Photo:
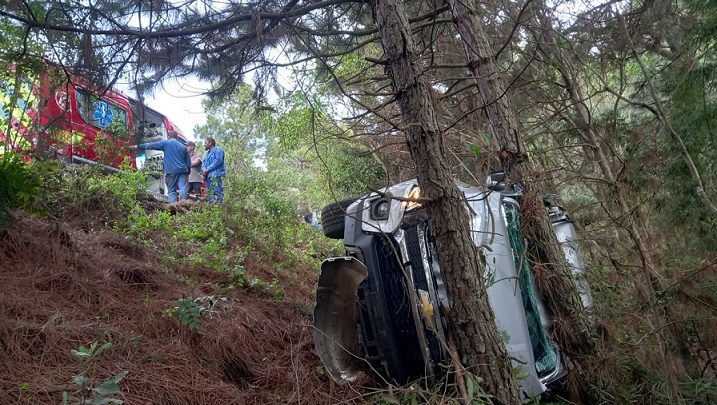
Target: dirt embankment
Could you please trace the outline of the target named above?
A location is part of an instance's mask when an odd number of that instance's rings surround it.
[[[121,371],[128,371],[117,397],[130,404],[338,403],[359,395],[355,392],[335,385],[321,372],[320,363],[314,352],[310,324],[311,292],[316,276],[316,269],[293,269],[280,279],[287,293],[286,300],[278,301],[269,294],[240,287],[222,293],[220,287],[231,282],[225,273],[192,269],[167,269],[160,266],[161,248],[150,249],[110,230],[93,231],[15,213],[13,223],[0,234],[0,404],[61,404],[63,391],[72,391],[72,377],[80,372],[82,363],[71,355],[71,350],[95,341],[112,343],[112,347],[98,357],[89,377],[96,384]],[[203,317],[198,332],[180,325],[177,318],[167,314],[178,298],[218,295],[226,297],[211,316]],[[255,263],[257,273],[265,272],[268,267]]]

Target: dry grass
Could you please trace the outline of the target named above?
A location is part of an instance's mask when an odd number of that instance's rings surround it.
[[[203,319],[199,332],[188,330],[166,312],[182,296],[199,296],[218,292],[220,283],[230,281],[223,273],[161,268],[158,264],[161,249],[150,249],[111,231],[85,232],[80,224],[71,228],[16,212],[12,225],[0,234],[0,390],[0,404],[60,403],[62,390],[70,384],[72,376],[80,371],[79,361],[71,356],[70,350],[97,340],[112,341],[113,347],[99,358],[92,375],[96,383],[125,369],[130,372],[121,385],[121,398],[128,404],[334,403],[358,395],[349,388],[338,387],[317,371],[320,362],[314,353],[309,316],[304,311],[313,299],[304,287],[301,296],[290,294],[287,301],[277,302],[262,292],[234,289],[226,295],[229,299],[220,312]],[[305,284],[317,277],[313,269],[292,269]],[[191,276],[198,283],[186,283],[187,276]]]

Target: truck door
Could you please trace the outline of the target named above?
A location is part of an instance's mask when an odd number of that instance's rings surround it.
[[[135,100],[130,99],[129,102],[134,119],[136,138],[136,143],[138,144],[157,141],[167,139],[167,131],[164,116],[158,112],[150,108]],[[165,184],[165,180],[163,172],[163,152],[152,150],[137,151],[136,162],[137,169],[145,169],[148,173],[148,192],[155,194],[166,195]]]

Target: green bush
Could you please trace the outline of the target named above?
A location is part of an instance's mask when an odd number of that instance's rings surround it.
[[[33,211],[53,217],[60,218],[81,217],[90,215],[108,225],[116,225],[127,220],[132,212],[141,209],[140,198],[145,194],[146,186],[146,177],[141,173],[129,171],[116,174],[104,175],[99,167],[87,165],[70,165],[60,166],[55,160],[35,170],[40,185],[36,197],[29,203],[28,208]]]
[[[37,193],[38,187],[38,180],[31,170],[31,166],[26,165],[20,155],[10,153],[0,156],[0,227],[4,226],[8,220],[9,210],[25,205],[30,198]]]
[[[152,213],[148,213],[140,207],[134,207],[127,222],[119,226],[129,234],[137,237],[143,240],[150,240],[150,236],[153,231],[170,232],[173,230],[173,219],[170,213],[166,211],[159,211]]]
[[[285,184],[283,179],[275,177],[271,174],[258,171],[232,178],[232,187],[230,196],[227,200],[234,212],[237,230],[251,243],[261,246],[269,244],[281,248],[286,247],[289,242],[293,242],[284,231],[298,223],[296,216],[297,204],[296,197],[290,192],[290,184]]]
[[[194,209],[183,215],[178,223],[177,234],[182,240],[205,243],[215,241],[221,245],[226,245],[226,228],[223,213],[220,207],[214,206],[210,206],[203,209]]]
[[[170,307],[167,311],[170,316],[177,317],[181,325],[185,326],[191,330],[198,330],[201,325],[201,318],[210,316],[221,311],[225,311],[228,300],[226,297],[211,295],[193,298],[191,297],[184,297],[174,302],[174,306]]]
[[[148,244],[155,244],[164,247],[160,263],[170,269],[182,267],[232,272],[235,287],[250,288],[251,278],[244,274],[244,260],[249,253],[281,258],[274,270],[278,274],[295,265],[318,266],[318,261],[337,250],[337,242],[324,238],[322,234],[301,221],[296,215],[301,195],[292,189],[292,180],[281,175],[259,171],[248,171],[229,179],[227,203],[223,206],[200,204],[181,214],[173,214],[167,210],[146,210],[145,201],[146,174],[129,170],[125,173],[105,175],[92,166],[61,166],[55,162],[36,172],[27,172],[38,178],[39,187],[27,206],[29,210],[58,219],[77,219],[93,224],[98,222],[109,226],[116,231],[132,236]],[[275,280],[264,288],[279,301],[285,294],[282,286]],[[29,169],[21,165],[22,173]]]

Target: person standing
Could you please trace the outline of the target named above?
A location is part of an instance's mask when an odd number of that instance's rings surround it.
[[[204,146],[207,151],[205,158],[201,165],[202,169],[202,173],[206,181],[207,193],[207,202],[219,204],[223,203],[224,192],[222,184],[222,179],[226,174],[224,160],[224,151],[220,148],[216,146],[216,142],[213,137],[204,138]]]
[[[201,167],[202,159],[200,155],[196,150],[195,142],[191,141],[187,141],[187,150],[189,154],[191,162],[191,167],[188,179],[189,183],[188,195],[201,196],[201,187],[203,180],[203,176]]]
[[[152,150],[159,150],[164,152],[163,162],[163,166],[168,194],[169,202],[173,203],[177,202],[177,189],[179,189],[179,200],[183,200],[187,198],[188,192],[188,177],[191,165],[189,154],[186,147],[178,139],[178,134],[174,131],[169,131],[167,135],[168,139],[155,142],[145,143],[130,147],[132,149],[143,150],[147,149]]]

